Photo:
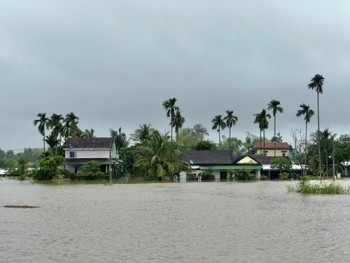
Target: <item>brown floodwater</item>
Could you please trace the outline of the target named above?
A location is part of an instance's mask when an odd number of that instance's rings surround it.
[[[227,182],[197,183],[97,184],[41,184],[4,179],[0,181],[0,262],[85,262],[191,262],[195,263],[214,262],[350,262],[350,195],[306,196],[287,192],[287,185],[293,185],[297,182],[276,182],[266,181],[247,183]],[[39,206],[39,208],[6,208],[5,205],[22,205]],[[349,185],[349,180],[340,182]]]

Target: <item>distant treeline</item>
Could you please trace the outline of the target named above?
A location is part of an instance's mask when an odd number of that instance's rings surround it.
[[[43,151],[44,150],[40,149],[34,148],[35,149],[27,148],[29,149],[24,149],[22,152],[16,153],[12,150],[5,151],[1,149],[0,150],[0,168],[7,169],[15,168],[17,166],[19,162],[23,162],[27,163],[32,164],[38,163],[42,155]]]

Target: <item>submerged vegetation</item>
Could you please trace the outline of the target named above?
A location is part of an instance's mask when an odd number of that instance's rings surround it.
[[[289,186],[288,189],[289,191],[294,192],[305,194],[349,194],[349,189],[341,186],[341,185],[335,182],[321,181],[316,181],[316,182],[311,180],[311,177],[307,176],[303,176],[300,180],[296,186]]]

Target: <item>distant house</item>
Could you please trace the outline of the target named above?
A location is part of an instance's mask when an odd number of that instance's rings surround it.
[[[101,171],[108,172],[112,163],[118,162],[118,156],[112,138],[68,138],[67,143],[65,150],[65,169],[71,172],[76,173],[81,165],[86,162],[94,160],[98,161],[101,165]]]
[[[256,142],[253,147],[255,154],[268,156],[269,157],[290,157],[292,152],[292,146],[291,146],[286,142],[264,142]]]
[[[202,171],[209,170],[214,174],[217,181],[226,181],[228,178],[228,172],[231,170],[247,170],[255,174],[257,178],[260,178],[260,172],[262,165],[252,157],[248,155],[233,158],[230,153],[230,151],[222,150],[217,151],[203,150],[197,151],[188,151],[184,153],[182,159],[190,164],[191,168],[191,172],[187,173],[188,179],[192,176],[197,176]]]

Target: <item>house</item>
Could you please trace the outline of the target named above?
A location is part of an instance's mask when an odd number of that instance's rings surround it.
[[[94,160],[98,161],[101,165],[101,171],[105,172],[109,172],[112,164],[118,162],[118,156],[112,138],[103,138],[68,138],[67,143],[67,148],[64,149],[65,153],[65,169],[72,173],[76,173],[81,165],[86,162]]]
[[[292,153],[292,146],[291,146],[286,142],[256,142],[253,147],[253,150],[255,154],[268,156],[269,157],[290,157]]]
[[[260,179],[260,172],[262,165],[252,157],[248,155],[233,158],[228,150],[220,150],[216,151],[204,150],[200,150],[198,151],[188,151],[183,154],[182,159],[190,164],[191,168],[191,172],[187,173],[187,178],[189,181],[193,177],[198,177],[201,171],[210,170],[214,174],[217,181],[225,181],[228,179],[228,175],[229,171],[236,170],[247,170],[250,172],[255,173],[256,177]]]

